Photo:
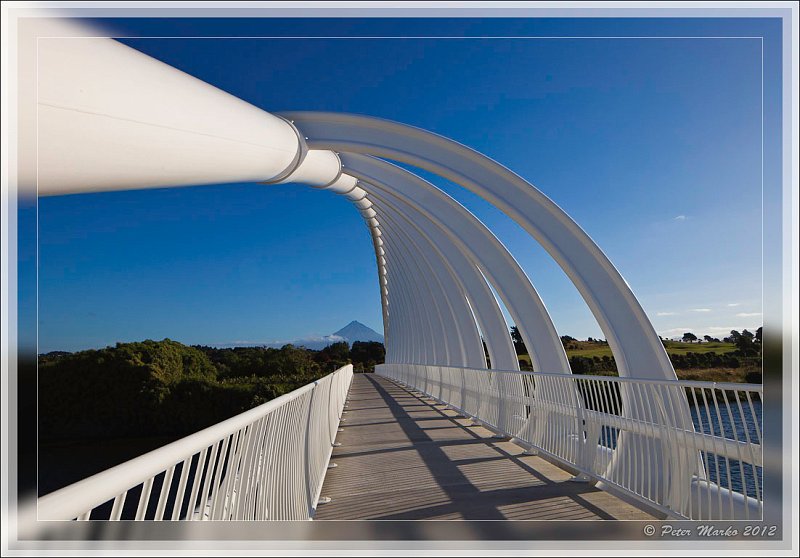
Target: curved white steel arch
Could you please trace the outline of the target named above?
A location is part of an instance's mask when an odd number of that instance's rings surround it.
[[[357,155],[377,155],[425,168],[470,189],[512,217],[548,250],[578,288],[604,331],[614,353],[621,376],[674,380],[676,376],[658,336],[624,280],[599,248],[559,207],[521,178],[485,156],[452,141],[412,127],[373,118],[323,113],[290,113],[287,119],[264,111],[111,39],[41,40],[39,54],[38,140],[39,195],[235,182],[302,183],[340,193],[353,202],[369,227],[375,251],[388,356],[399,362],[475,364],[480,341],[476,328],[497,310],[481,294],[488,285],[486,271],[516,273],[516,261],[497,266],[477,263],[458,243],[459,231],[471,218],[446,208],[447,196],[430,195],[435,189],[414,175],[385,162]],[[690,431],[694,429],[683,393],[631,395],[628,383],[619,383],[625,418],[636,417],[642,408],[660,405],[665,426]],[[543,343],[560,344],[545,309],[532,286],[509,294],[511,313],[530,303],[542,305],[536,321],[519,329],[538,361],[549,354],[554,363],[562,358],[556,350],[541,349]],[[644,452],[655,463],[668,459],[669,441],[643,445],[640,432],[621,433],[609,467],[637,477],[645,466],[626,467],[627,456]],[[674,479],[681,482],[703,467],[690,457],[672,469]],[[661,487],[680,508],[683,497],[678,483]],[[341,149],[356,165],[343,171],[339,156],[329,149]],[[464,268],[485,272],[470,285],[462,276]],[[404,186],[416,184],[428,197],[409,194]],[[541,371],[558,371],[559,366],[538,364]],[[494,258],[508,254],[502,249],[491,249]],[[356,169],[367,161],[378,169]],[[487,310],[476,310],[479,300],[486,302]],[[553,329],[544,336],[537,329]],[[463,257],[475,267],[464,267]]]
[[[453,270],[453,275],[459,283],[463,297],[467,300],[476,320],[481,326],[481,331],[488,332],[486,346],[490,359],[497,358],[501,360],[492,360],[492,367],[507,370],[518,370],[518,361],[508,333],[508,329],[497,302],[487,284],[485,278],[474,265],[437,225],[436,221],[426,219],[419,213],[414,213],[414,207],[388,194],[387,199],[382,198],[380,193],[373,193],[372,185],[363,181],[359,182],[368,192],[376,207],[386,208],[397,213],[409,227],[415,230],[433,246],[444,265]],[[502,374],[496,378],[496,385],[500,398],[499,414],[496,418],[496,424],[510,430],[515,417],[525,417],[524,406],[519,399],[508,396],[521,394],[525,391],[520,377],[512,374]],[[480,354],[475,356],[481,361],[481,368],[486,367],[485,354],[480,346]],[[471,289],[465,288],[465,282],[472,278]],[[480,345],[480,338],[475,338],[474,343],[477,349]],[[436,231],[432,234],[427,234],[423,228]],[[469,304],[470,295],[474,295],[474,304]],[[487,323],[487,314],[489,319],[495,318],[495,322]],[[496,343],[500,343],[500,351],[497,350]],[[439,247],[438,243],[444,243],[443,249]],[[460,262],[461,266],[457,271],[456,267]]]
[[[74,37],[66,39],[41,38],[37,43],[37,154],[38,158],[37,189],[39,195],[56,195],[83,192],[279,179],[291,173],[303,158],[302,139],[288,122],[183,72],[111,39]]]
[[[443,299],[438,299],[431,291],[435,289],[438,293],[438,286],[421,280],[421,276],[431,273],[426,261],[423,265],[429,269],[423,270],[420,263],[416,261],[414,252],[391,233],[390,227],[385,236],[388,256],[395,263],[397,280],[393,283],[391,299],[395,290],[401,295],[405,305],[402,322],[396,324],[393,335],[403,341],[398,358],[403,359],[414,358],[434,364],[442,360],[464,363],[460,345],[456,343],[452,336],[445,335],[445,320],[452,321],[453,317],[450,308],[446,306]]]
[[[547,310],[529,279],[513,257],[496,237],[473,215],[454,199],[423,179],[399,167],[372,157],[342,152],[341,157],[347,173],[360,178],[390,195],[406,201],[419,213],[441,224],[449,233],[452,240],[464,250],[496,290],[517,325],[532,359],[534,369],[541,372],[560,373],[570,373],[570,368],[564,348]],[[519,369],[517,362],[513,369]]]
[[[421,263],[429,273],[418,267],[418,273],[404,279],[408,282],[417,282],[428,275],[438,275],[437,281],[448,283],[452,286],[435,289],[439,295],[431,295],[431,284],[417,285],[415,291],[419,297],[420,292],[430,295],[426,297],[428,303],[421,305],[413,305],[426,319],[429,330],[422,340],[411,344],[411,351],[422,351],[422,357],[413,352],[396,357],[404,361],[411,359],[437,364],[453,364],[485,367],[486,363],[476,326],[469,304],[464,302],[466,296],[462,286],[453,287],[453,280],[461,285],[458,277],[449,267],[449,262],[443,262],[449,271],[449,277],[441,275],[441,264],[430,264],[431,258],[440,259],[441,252],[431,253],[429,245],[436,248],[424,234],[414,238],[400,226],[391,226],[385,219],[381,219],[383,225],[379,226],[374,212],[368,213],[373,207],[372,202],[359,194],[351,198],[359,209],[374,234],[389,239],[389,230],[394,236],[403,235],[402,246],[404,267],[408,266],[408,261],[413,261],[414,254],[419,254],[426,260]],[[422,320],[418,318],[405,326],[404,330],[397,330],[401,337],[406,338],[410,335],[416,335]],[[450,314],[449,327],[442,320],[442,315]],[[440,308],[443,301],[448,309],[431,312],[431,308]],[[432,312],[434,321],[438,321],[438,328],[430,327]],[[437,349],[444,349],[444,359],[437,356]],[[453,296],[454,292],[459,292],[463,299]],[[447,357],[448,354],[460,355],[453,359]],[[381,256],[375,253],[380,266]],[[389,358],[393,358],[391,349],[389,349]],[[419,262],[413,262],[412,266],[418,266]],[[368,186],[359,182],[359,186]],[[504,325],[501,331],[506,331]]]
[[[377,118],[338,113],[288,112],[283,115],[292,120],[306,136],[311,147],[367,154],[393,159],[426,169],[465,187],[497,207],[517,222],[547,250],[570,278],[594,314],[610,345],[621,376],[660,379],[677,379],[676,375],[661,341],[626,282],[595,243],[567,214],[535,187],[498,163],[479,153],[444,137],[413,127]]]
[[[430,282],[425,280],[428,275],[433,279],[431,283],[441,298],[432,302],[445,310],[437,310],[441,317],[439,328],[434,330],[432,336],[425,340],[427,345],[445,344],[449,349],[449,360],[459,366],[471,366],[473,362],[485,368],[486,364],[480,345],[480,340],[474,320],[465,299],[461,298],[461,290],[449,266],[435,263],[439,259],[426,241],[418,236],[415,231],[402,226],[396,216],[382,208],[379,218],[382,229],[386,231],[386,237],[392,241],[397,241],[405,252],[406,262],[412,261],[411,266],[418,266],[420,274],[412,275],[412,279],[424,284]],[[423,304],[420,308],[421,313],[431,313],[431,306]],[[444,364],[444,360],[430,360],[431,364]],[[415,329],[415,325],[411,323],[410,328]]]
[[[461,356],[462,366],[472,367],[476,365],[481,368],[486,368],[486,361],[475,319],[469,306],[461,283],[447,260],[441,258],[434,245],[414,228],[403,215],[389,207],[380,204],[379,220],[388,234],[390,229],[394,231],[392,236],[396,235],[401,238],[405,236],[413,249],[423,258],[441,285],[448,284],[448,288],[442,288],[452,316],[452,326],[445,325],[445,337],[451,332],[455,334]],[[442,360],[431,364],[446,364]]]
[[[447,288],[439,291],[443,297],[451,299],[447,309],[451,316],[450,322],[455,328],[455,340],[447,335],[454,328],[447,328],[441,321],[441,309],[434,312],[435,319],[439,321],[439,331],[444,332],[437,335],[430,334],[424,337],[424,343],[426,347],[426,356],[423,360],[436,364],[445,364],[449,363],[485,367],[486,363],[479,337],[475,324],[475,319],[470,312],[471,308],[468,302],[465,307],[463,300],[452,299],[452,293],[457,290],[466,300],[466,293],[457,274],[451,269],[449,261],[443,261],[444,265],[449,269],[451,278],[460,284],[457,289]],[[421,245],[430,244],[437,254],[428,253],[422,255],[427,259],[434,258],[438,259],[442,257],[441,251],[422,233],[418,239],[410,238],[408,233],[403,233],[404,226],[395,227],[394,235],[404,234],[411,246],[408,251],[414,253],[423,253]],[[437,347],[445,348],[445,353],[461,354],[462,358],[453,360],[446,358],[442,360],[436,354]],[[372,202],[365,198],[361,198],[357,203],[363,214],[365,209],[373,206]],[[383,226],[376,228],[376,232],[385,231],[387,236],[381,238],[388,238],[390,228],[385,220],[381,219]],[[430,264],[426,268],[436,273],[440,265]],[[426,314],[430,314],[431,305],[422,305],[423,310]],[[454,307],[459,309],[460,318],[456,318],[451,311]],[[420,327],[411,323],[409,331],[413,333]],[[493,329],[502,332],[508,331],[503,320],[503,327]],[[411,276],[417,278],[426,277],[424,272]],[[459,330],[467,327],[470,334],[462,334]],[[406,217],[401,215],[405,223],[414,226]],[[360,187],[368,188],[368,184],[361,182]],[[410,358],[407,355],[400,358],[406,361]],[[364,215],[365,219],[370,226],[368,215]],[[432,303],[436,304],[438,300],[435,296]],[[453,347],[453,341],[458,343],[458,347]],[[413,257],[406,254],[406,260]],[[420,349],[419,345],[415,343],[415,348]],[[507,364],[511,362],[511,358],[506,360]],[[513,355],[513,347],[509,351]],[[442,281],[448,281],[445,276]],[[427,316],[429,323],[431,316]]]
[[[371,183],[363,184],[374,203],[391,207],[406,217],[406,221],[417,230],[434,245],[439,256],[452,267],[454,273],[462,285],[462,289],[469,302],[484,337],[490,357],[492,369],[518,370],[518,360],[508,330],[508,326],[493,294],[483,275],[465,253],[462,246],[458,246],[442,227],[440,223],[424,217],[421,213],[417,213],[416,219],[412,220],[409,216],[411,212],[408,201],[398,198],[392,200],[389,196],[383,198],[381,193],[373,191]]]
[[[42,41],[39,50],[39,195],[77,192],[254,180],[273,182],[302,181],[318,187],[332,186],[340,180],[342,171],[337,157],[323,152],[328,148],[392,158],[431,170],[472,190],[516,220],[550,252],[572,280],[595,315],[612,348],[621,376],[676,378],[662,344],[628,286],[602,252],[576,224],[549,199],[518,176],[488,158],[450,140],[412,127],[373,118],[329,113],[288,113],[281,119],[111,39],[72,39],[60,41]],[[372,219],[370,207],[359,207],[365,218]],[[540,340],[525,327],[531,345]],[[326,149],[307,151],[304,136],[311,138],[307,145]],[[391,307],[390,296],[382,289],[387,311]],[[386,274],[380,277],[382,287],[389,286]],[[375,244],[381,249],[381,235],[375,234]],[[383,255],[376,251],[377,262]]]
[[[474,326],[474,319],[465,319],[469,309],[452,294],[457,290],[450,286],[442,287],[441,282],[452,284],[453,277],[442,276],[440,266],[430,264],[427,260],[423,263],[429,273],[422,273],[413,255],[421,251],[418,242],[408,237],[402,244],[404,267],[409,267],[409,261],[421,272],[414,274],[408,274],[401,267],[403,284],[410,283],[416,296],[410,295],[403,297],[413,311],[420,315],[397,331],[405,341],[409,335],[418,337],[419,324],[422,317],[426,318],[429,333],[406,346],[407,351],[399,359],[445,364],[449,362],[464,365],[474,365],[484,367],[486,363],[482,351],[478,352],[479,342],[465,344],[463,339],[470,336],[460,331],[465,327]],[[333,187],[350,199],[362,214],[374,237],[381,237],[387,227],[379,227],[371,201],[366,198],[366,194],[361,188],[348,186],[344,188]],[[385,272],[382,255],[377,251],[383,249],[375,242],[377,260],[382,283]],[[435,285],[419,281],[429,275],[438,276]],[[432,315],[438,323],[438,329],[431,326],[430,308],[438,308]],[[444,323],[442,316],[450,314],[448,322],[454,326],[449,328]],[[444,350],[445,358],[440,360],[437,355],[437,350]],[[426,304],[417,304],[420,297],[425,298]],[[386,295],[385,285],[382,285],[382,300]],[[450,359],[447,354],[458,355],[458,358]],[[408,248],[406,242],[410,243],[412,247]],[[390,348],[389,355],[395,350]],[[441,310],[444,305],[447,309]]]
[[[386,238],[387,256],[397,264],[394,271],[390,272],[392,284],[390,297],[400,295],[402,307],[402,321],[396,325],[392,335],[402,340],[399,357],[409,359],[413,358],[434,363],[438,360],[437,353],[443,354],[444,359],[463,363],[463,358],[459,358],[460,348],[451,336],[445,336],[445,319],[450,309],[446,308],[436,285],[419,280],[424,274],[419,263],[414,259],[415,254],[394,236],[388,232],[392,229],[384,224],[381,229],[388,228],[387,233],[381,238]],[[435,312],[428,312],[429,308],[436,308]]]

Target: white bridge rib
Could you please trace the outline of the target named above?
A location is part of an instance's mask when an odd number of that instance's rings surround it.
[[[300,183],[344,195],[362,215],[372,239],[380,288],[387,360],[382,373],[440,397],[503,433],[513,435],[609,485],[683,517],[731,517],[761,508],[761,492],[738,494],[719,474],[712,483],[709,458],[717,469],[722,458],[732,467],[760,467],[760,428],[756,440],[729,439],[696,424],[697,397],[723,397],[728,413],[758,389],[751,387],[688,387],[677,379],[665,349],[630,288],[601,250],[565,212],[527,181],[487,157],[453,141],[410,126],[370,117],[330,113],[294,112],[278,117],[115,41],[90,38],[42,39],[39,44],[38,193],[44,195],[233,182]],[[141,485],[136,519],[152,516],[148,502],[154,498],[156,520],[210,515],[211,519],[297,519],[312,515],[321,480],[320,464],[326,462],[352,372],[346,369],[246,414],[247,424],[229,421],[126,464],[38,500],[47,518],[89,518],[94,507],[113,497],[112,519],[122,518],[134,482]],[[533,284],[503,245],[473,215],[439,189],[384,158],[422,168],[471,190],[512,218],[549,252],[575,285],[596,318],[612,349],[621,380],[573,377],[557,331]],[[528,347],[537,375],[522,375],[493,287],[501,297]],[[306,436],[305,457],[288,445],[277,453],[263,445],[279,432],[291,439]],[[201,508],[166,510],[171,484]],[[598,450],[597,438],[610,429],[616,433],[613,444]],[[511,372],[488,370],[481,341],[485,341],[493,369],[510,368]],[[286,459],[273,467],[266,457]],[[190,476],[192,466],[205,474]],[[305,458],[306,469],[296,467]]]

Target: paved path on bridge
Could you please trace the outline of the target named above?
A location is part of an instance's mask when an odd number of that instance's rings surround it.
[[[389,380],[374,374],[356,374],[350,390],[349,405],[337,439],[343,446],[334,448],[332,460],[338,467],[328,470],[321,494],[333,500],[318,507],[315,520],[340,520],[375,519],[386,520],[459,519],[474,520],[525,519],[587,520],[600,519],[652,519],[650,515],[612,495],[584,483],[570,482],[571,474],[540,457],[523,455],[520,447],[510,442],[492,438],[492,433],[482,427],[472,426],[470,421],[430,399],[417,396]]]

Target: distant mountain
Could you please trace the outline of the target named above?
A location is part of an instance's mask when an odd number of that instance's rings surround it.
[[[332,337],[337,337],[345,339],[351,344],[355,341],[371,341],[383,343],[384,337],[372,329],[359,322],[354,320],[338,331],[332,334]]]
[[[223,348],[257,346],[279,348],[287,344],[291,344],[297,346],[303,346],[309,349],[315,350],[319,350],[334,343],[345,341],[351,345],[356,341],[371,341],[383,343],[384,339],[382,335],[376,332],[372,329],[357,321],[352,321],[342,329],[330,335],[307,337],[284,341],[256,342],[244,341],[232,343],[214,345]]]

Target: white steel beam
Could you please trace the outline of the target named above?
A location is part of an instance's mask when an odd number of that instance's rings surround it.
[[[601,250],[571,218],[545,195],[528,182],[493,160],[456,142],[421,129],[377,118],[337,113],[307,112],[285,113],[303,132],[312,147],[368,154],[393,159],[423,168],[459,184],[493,204],[517,222],[547,250],[570,278],[595,316],[611,347],[620,376],[659,379],[676,379],[675,372],[658,335],[626,282]]]
[[[302,159],[302,139],[290,123],[204,82],[112,39],[71,37],[67,38],[40,38],[38,42],[37,122],[38,126],[38,195],[57,195],[70,193],[268,180],[279,178],[291,172]]]

